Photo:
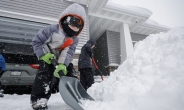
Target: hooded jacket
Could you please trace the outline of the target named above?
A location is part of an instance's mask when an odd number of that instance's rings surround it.
[[[66,36],[64,31],[63,30],[61,25],[60,24],[60,20],[66,16],[70,15],[79,17],[79,18],[83,20],[83,21],[85,25],[86,14],[85,9],[80,5],[76,3],[74,3],[65,9],[61,14],[58,21],[58,24],[52,25],[50,25],[43,29],[38,32],[34,37],[32,41],[32,44],[34,51],[35,52],[39,60],[44,54],[45,56],[46,52],[43,47],[44,44],[47,44],[51,51],[56,57],[59,63],[65,64],[67,66],[70,64],[73,59],[75,52],[77,44],[78,46],[79,38],[77,36],[69,37]],[[79,33],[82,31],[81,29]],[[60,49],[62,46],[62,50]],[[69,41],[73,40],[72,41],[72,42]],[[83,25],[83,27],[82,30],[84,27]],[[66,45],[67,44],[69,45]]]
[[[92,64],[91,59],[93,54],[92,49],[91,47],[97,43],[92,39],[91,39],[89,40],[88,40],[86,44],[82,47],[80,56],[79,57],[78,66],[78,70],[84,69],[87,68],[92,68]]]

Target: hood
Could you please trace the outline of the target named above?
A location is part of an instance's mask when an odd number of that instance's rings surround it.
[[[76,3],[74,3],[72,4],[65,9],[60,15],[58,22],[59,25],[62,30],[62,27],[59,22],[60,22],[60,20],[66,16],[70,15],[78,17],[82,19],[85,25],[86,15],[86,13],[84,7],[83,7],[80,5]],[[84,26],[83,27],[84,29]]]
[[[96,41],[93,39],[91,39],[86,42],[92,45],[90,46],[92,46],[96,44]]]

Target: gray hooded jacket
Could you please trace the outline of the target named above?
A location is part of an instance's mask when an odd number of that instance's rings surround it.
[[[52,25],[47,26],[47,27],[39,31],[34,37],[32,41],[32,45],[34,50],[39,60],[44,54],[45,56],[46,52],[43,47],[44,44],[47,44],[53,54],[55,54],[55,55],[57,59],[59,64],[60,63],[64,64],[67,66],[70,64],[73,59],[75,52],[77,44],[78,46],[79,38],[76,36],[72,37],[69,38],[72,39],[73,40],[73,44],[70,44],[72,45],[66,47],[62,50],[58,50],[58,48],[62,46],[66,41],[67,37],[68,39],[69,37],[66,36],[62,28],[62,27],[59,22],[60,22],[60,20],[66,16],[71,15],[77,16],[81,18],[84,22],[85,23],[86,16],[85,9],[80,5],[76,3],[74,3],[65,9],[61,14],[59,19],[58,24]]]

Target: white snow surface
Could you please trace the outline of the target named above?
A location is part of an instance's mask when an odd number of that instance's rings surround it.
[[[110,73],[110,76],[100,83],[95,83],[88,90],[88,92],[96,101],[82,100],[83,104],[82,107],[86,110],[184,110],[184,27],[180,27],[171,30],[166,33],[152,34],[142,41],[136,43],[134,53],[126,59],[124,63],[119,66],[118,69]],[[0,109],[5,110],[32,110],[30,106],[30,95],[6,95],[6,93],[4,98],[0,98]],[[61,97],[59,93],[52,95],[48,103],[49,110],[73,110],[69,106],[65,104]]]

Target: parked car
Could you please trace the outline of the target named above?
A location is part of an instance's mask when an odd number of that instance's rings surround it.
[[[26,20],[21,19],[17,19],[6,17],[0,16],[0,53],[2,53],[5,57],[7,69],[7,71],[3,73],[2,77],[0,79],[5,89],[5,92],[9,90],[13,92],[13,90],[21,91],[28,88],[32,87],[33,82],[36,75],[39,67],[37,59],[33,51],[32,45],[32,40],[36,33],[41,29],[42,29],[49,24],[37,22]]]
[[[7,70],[3,73],[0,79],[5,93],[11,93],[9,92],[16,93],[24,93],[28,92],[29,93],[33,85],[34,80],[39,68],[39,66],[37,58],[35,55],[24,55],[22,54],[6,53],[1,54],[4,56],[6,62],[6,66]]]

